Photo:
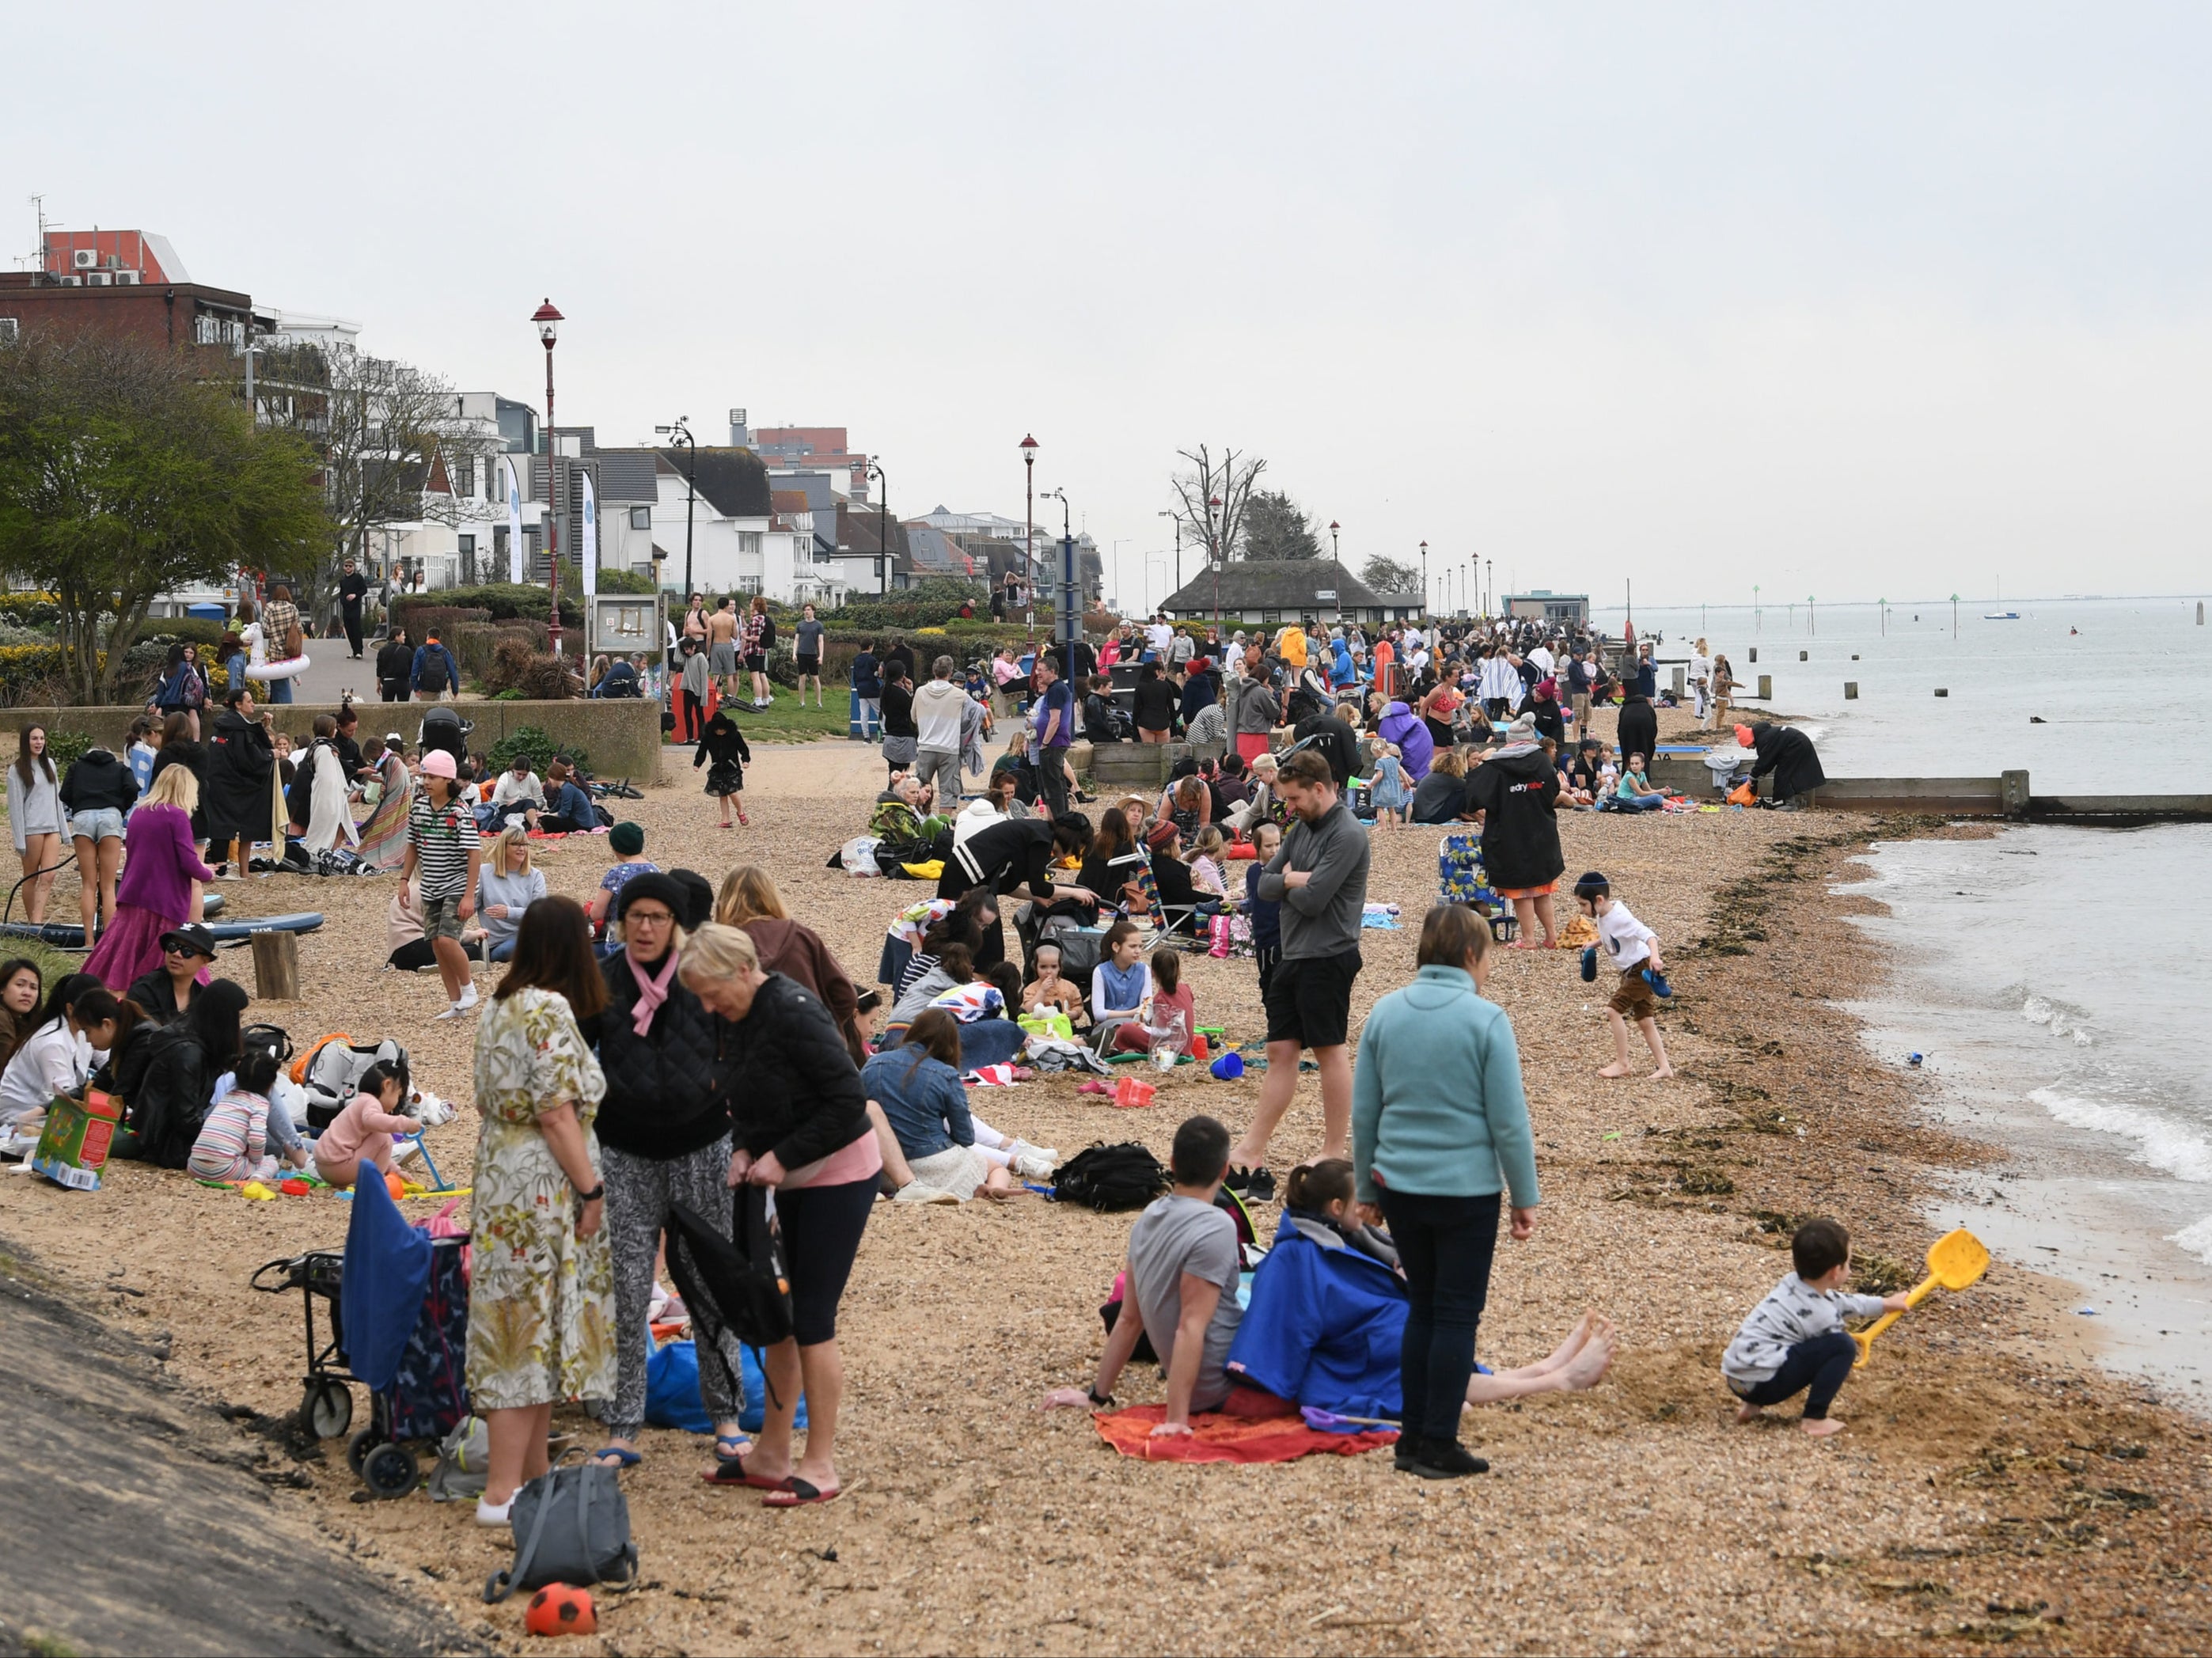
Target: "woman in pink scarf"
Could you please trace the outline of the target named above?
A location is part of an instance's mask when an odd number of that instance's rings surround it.
[[[715,1019],[676,975],[686,923],[705,920],[713,896],[702,880],[695,896],[676,875],[653,871],[629,878],[617,896],[611,932],[623,945],[600,963],[609,999],[593,1032],[607,1089],[596,1121],[615,1288],[617,1380],[616,1394],[603,1416],[609,1436],[597,1460],[625,1467],[639,1461],[638,1439],[644,1424],[647,1333],[662,1234],[672,1225],[672,1206],[680,1203],[728,1235],[733,1206],[725,1181],[732,1152],[727,1073]],[[718,1455],[740,1457],[750,1448],[738,1423],[738,1388],[715,1343],[715,1309],[690,1302],[705,1408],[715,1422]]]

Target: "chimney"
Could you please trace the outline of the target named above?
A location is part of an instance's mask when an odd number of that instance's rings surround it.
[[[747,418],[747,409],[735,406],[729,410],[730,442],[734,447],[751,447],[751,443]]]

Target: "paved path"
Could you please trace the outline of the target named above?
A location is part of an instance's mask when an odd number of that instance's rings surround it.
[[[10,1562],[7,1594],[0,1598],[0,1650],[239,1655],[412,1653],[483,1649],[436,1609],[423,1609],[275,1506],[262,1482],[289,1473],[284,1459],[167,1377],[154,1353],[64,1301],[0,1241],[0,1558]]]

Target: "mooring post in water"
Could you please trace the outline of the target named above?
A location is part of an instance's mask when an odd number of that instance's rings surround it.
[[[2196,611],[2196,624],[2199,626],[2204,625],[2204,612],[2205,609],[2203,601],[2200,600],[2197,602]]]
[[[1771,699],[1772,695],[1771,683],[1771,675],[1763,674],[1759,677],[1758,684],[1758,696],[1762,700]]]
[[[2024,818],[2028,815],[2031,795],[2029,772],[2024,769],[2002,771],[2000,779],[2003,812],[2008,817]]]
[[[1845,700],[1858,700],[1858,685],[1856,682],[1844,682],[1844,695]]]

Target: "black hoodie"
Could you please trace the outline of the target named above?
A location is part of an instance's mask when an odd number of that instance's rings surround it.
[[[135,804],[140,792],[130,768],[107,749],[96,747],[88,750],[70,766],[58,789],[61,805],[69,813],[104,809],[128,811]]]
[[[1468,779],[1468,805],[1485,811],[1481,842],[1487,877],[1492,887],[1522,889],[1542,886],[1557,880],[1565,868],[1553,808],[1560,788],[1557,770],[1542,748],[1534,744],[1515,744],[1486,759]]]
[[[1801,730],[1792,726],[1763,723],[1753,728],[1757,759],[1752,773],[1753,778],[1773,772],[1772,795],[1778,799],[1786,799],[1820,788],[1826,780],[1812,740]]]

